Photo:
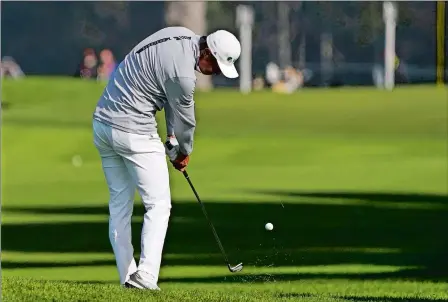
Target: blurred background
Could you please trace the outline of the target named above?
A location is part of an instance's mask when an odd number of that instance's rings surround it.
[[[12,57],[25,75],[70,75],[96,79],[106,79],[113,68],[139,41],[164,26],[179,25],[188,27],[200,35],[219,29],[227,29],[239,37],[241,21],[237,11],[239,6],[246,5],[252,14],[251,75],[256,87],[276,85],[269,72],[283,71],[283,78],[295,78],[299,86],[380,85],[385,49],[385,31],[383,11],[383,2],[345,2],[273,1],[251,2],[237,1],[209,2],[205,1],[189,2],[121,2],[75,2],[66,1],[62,2],[2,2],[2,40],[1,51],[5,65]],[[396,82],[401,83],[434,83],[436,79],[437,53],[441,52],[445,55],[446,51],[437,45],[438,34],[446,35],[442,28],[447,26],[444,21],[445,6],[437,8],[437,1],[400,1],[397,6],[396,43]],[[212,86],[236,86],[238,82],[218,77],[211,83],[203,78],[199,88],[207,89]],[[438,15],[437,10],[444,10],[443,14]],[[440,63],[446,67],[446,61]]]
[[[242,40],[243,52],[236,64],[241,76],[237,79],[199,76],[195,95],[197,122],[194,149],[188,170],[232,262],[246,264],[241,274],[229,275],[206,221],[184,177],[169,165],[173,206],[164,253],[160,281],[163,301],[258,301],[313,301],[317,302],[366,301],[448,301],[448,236],[448,163],[447,44],[446,4],[438,1],[400,1],[391,6],[382,2],[350,1],[167,2],[1,1],[1,99],[2,110],[1,199],[2,301],[79,301],[80,295],[87,301],[142,301],[143,296],[119,290],[114,258],[108,236],[108,193],[91,130],[93,110],[112,72],[128,52],[143,39],[165,26],[182,25],[201,35],[225,28]],[[143,209],[137,193],[132,227],[135,256],[138,260]],[[161,136],[166,135],[163,111],[156,116]],[[263,228],[268,221],[275,226],[271,232]]]

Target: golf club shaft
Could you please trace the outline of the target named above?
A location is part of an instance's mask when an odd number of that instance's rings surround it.
[[[227,265],[230,266],[228,259],[220,240],[218,235],[207,213],[204,205],[201,200],[192,183],[186,170],[184,170],[183,173],[184,176],[187,180],[200,205],[201,205],[202,210],[211,228],[215,238],[218,244],[222,254],[225,260]]]

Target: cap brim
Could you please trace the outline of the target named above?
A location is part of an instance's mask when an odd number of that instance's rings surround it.
[[[228,65],[230,64],[223,63],[218,60],[217,59],[218,65],[223,75],[228,78],[237,78],[239,75],[234,64]]]

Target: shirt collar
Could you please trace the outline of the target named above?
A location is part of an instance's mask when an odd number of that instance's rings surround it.
[[[194,69],[199,72],[200,72],[200,70],[198,64],[199,64],[200,50],[199,44],[201,36],[200,35],[196,35],[192,37],[192,44],[194,57],[195,63]]]

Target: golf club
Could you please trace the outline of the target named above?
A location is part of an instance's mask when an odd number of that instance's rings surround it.
[[[230,272],[234,273],[237,272],[241,271],[243,269],[243,265],[244,264],[240,263],[237,265],[232,267],[230,264],[226,254],[220,240],[214,227],[210,219],[209,218],[204,205],[201,200],[192,183],[186,170],[184,170],[183,173],[184,176],[188,182],[196,197],[209,224],[213,232],[215,238],[217,242],[225,261]]]

